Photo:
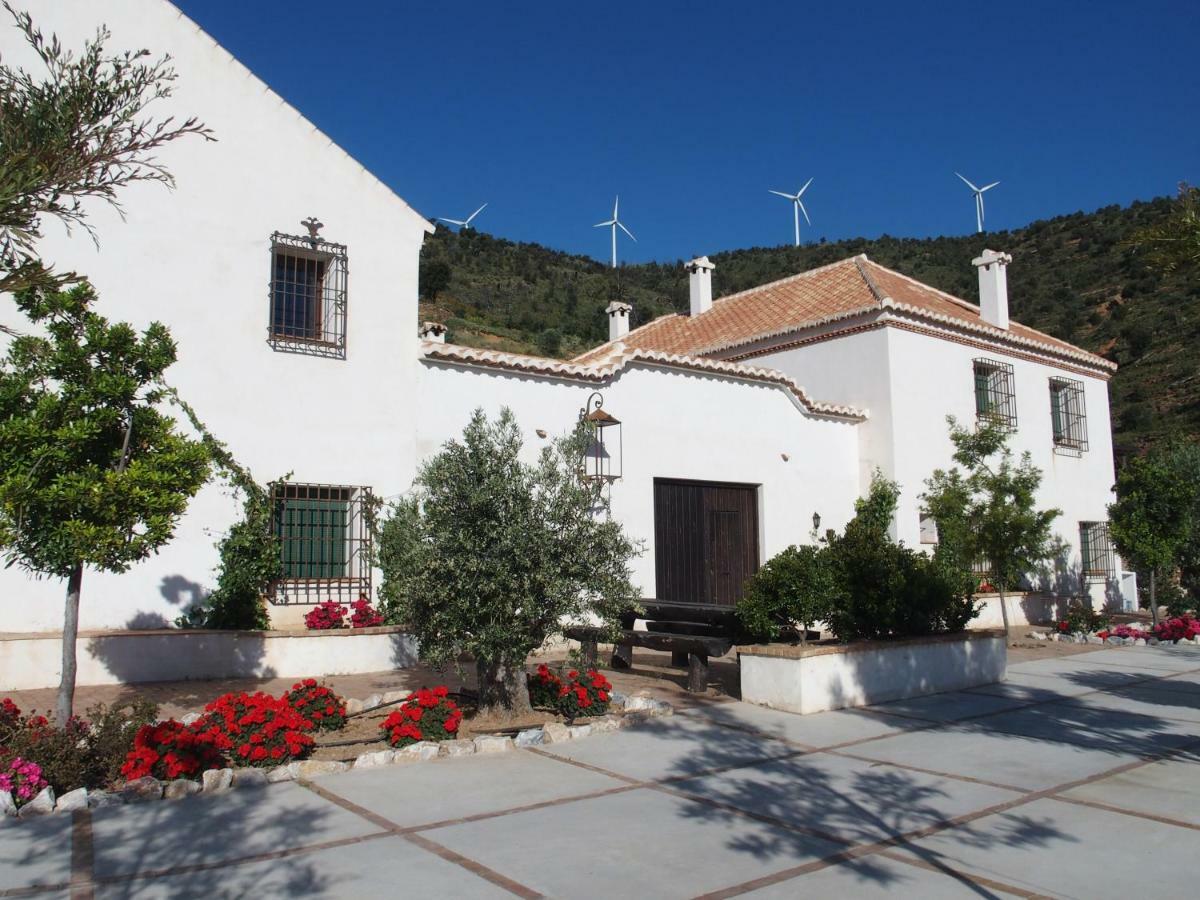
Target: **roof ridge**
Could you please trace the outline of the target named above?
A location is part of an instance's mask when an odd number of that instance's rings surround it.
[[[806,270],[772,281],[717,298],[713,302],[714,306],[718,303],[739,298],[745,295],[761,291],[824,272],[830,269],[852,263],[857,264],[859,260],[868,261],[865,253],[832,262],[816,268]]]
[[[927,283],[920,281],[913,277],[872,260],[867,260],[869,264],[898,277],[920,288],[936,293],[944,298],[976,312],[980,311],[979,305],[937,288]]]
[[[860,258],[855,256],[854,260],[856,267],[871,293],[882,307],[888,299],[886,295],[879,287],[870,273],[868,267],[869,261],[863,253]]]
[[[809,414],[864,420],[870,414],[856,407],[813,400],[795,380],[778,370],[741,363],[639,348],[630,348],[613,357],[589,364],[563,361],[503,351],[487,350],[425,340],[421,342],[422,356],[428,359],[520,369],[550,376],[581,378],[585,380],[604,380],[612,377],[631,363],[638,362],[726,374],[780,386],[796,397]]]

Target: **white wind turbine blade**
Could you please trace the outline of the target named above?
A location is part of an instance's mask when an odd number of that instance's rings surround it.
[[[618,213],[619,201],[619,195],[615,197],[614,206],[613,217],[613,221],[616,222],[619,217]]]
[[[810,177],[810,178],[798,192],[795,196],[796,196],[797,200],[802,196],[814,179]]]
[[[489,204],[485,203],[474,212],[465,220],[468,225],[479,213]]]
[[[985,186],[978,189],[979,193],[982,194],[982,192],[986,191],[996,186],[1001,182],[998,181]]]
[[[807,224],[811,225],[811,221],[803,204],[801,200],[797,196],[796,202],[800,210],[803,214]]]
[[[619,222],[614,223],[623,231],[633,240],[636,242],[636,239],[633,234],[628,230],[624,224]]]
[[[606,227],[611,226],[617,224],[616,219],[598,223],[592,227]]]
[[[769,190],[769,193],[791,200],[795,200],[797,196],[774,190]]]
[[[468,223],[465,221],[457,220],[441,217],[439,217],[438,220],[449,224],[453,224],[461,226],[464,226]]]
[[[972,189],[972,191],[978,191],[979,189],[971,182],[959,173],[955,172],[956,176],[958,177]]]

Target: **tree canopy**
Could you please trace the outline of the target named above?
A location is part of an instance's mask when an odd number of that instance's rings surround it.
[[[524,667],[527,656],[561,631],[564,621],[597,621],[615,629],[621,612],[636,604],[638,597],[628,563],[640,550],[607,514],[607,501],[579,476],[579,464],[588,435],[584,426],[542,450],[534,464],[523,461],[520,431],[511,411],[504,409],[494,422],[476,410],[459,440],[451,441],[419,470],[417,502],[402,504],[382,526],[383,595],[391,616],[410,625],[426,661],[441,666],[467,653],[476,661],[481,707],[516,712],[529,709]]]
[[[961,427],[953,417],[947,419],[954,448],[953,459],[957,466],[948,470],[936,470],[926,484],[922,500],[938,526],[939,548],[968,568],[974,563],[987,562],[988,581],[998,589],[1006,630],[1009,622],[1004,593],[1015,589],[1060,552],[1060,544],[1052,532],[1053,521],[1060,515],[1060,509],[1037,509],[1036,496],[1043,475],[1025,452],[1017,463],[1008,444],[1009,434],[1000,426],[982,423],[975,431]]]

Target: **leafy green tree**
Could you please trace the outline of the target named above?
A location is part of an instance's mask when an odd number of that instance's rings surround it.
[[[526,658],[549,638],[561,634],[563,621],[597,620],[615,632],[621,611],[636,605],[638,593],[632,582],[629,561],[639,550],[607,514],[607,502],[577,476],[588,435],[585,427],[543,449],[534,465],[521,460],[522,440],[512,413],[505,408],[493,423],[478,409],[464,430],[462,440],[449,441],[441,452],[423,465],[418,478],[419,504],[384,542],[390,555],[383,557],[386,595],[395,615],[410,626],[426,661],[439,666],[468,654],[475,660],[481,709],[498,715],[530,712],[525,672]],[[393,569],[387,560],[415,560],[416,572]],[[401,552],[405,531],[419,546]]]
[[[45,335],[14,337],[0,366],[0,547],[8,560],[38,575],[66,579],[62,677],[57,700],[57,722],[65,724],[72,712],[76,665],[75,647],[83,571],[87,567],[119,573],[157,551],[171,536],[189,501],[207,480],[211,460],[204,444],[180,434],[173,419],[158,409],[166,394],[163,372],[176,360],[176,347],[165,326],[154,322],[140,335],[127,323],[112,324],[91,310],[96,295],[86,282],[65,292],[30,289],[16,295],[17,305],[31,321],[43,327]]]
[[[436,299],[438,294],[450,286],[452,271],[450,266],[446,261],[439,259],[432,260],[423,260],[419,267],[419,284],[421,295],[427,300],[432,302]]]
[[[1172,441],[1152,448],[1144,456],[1132,458],[1124,464],[1118,474],[1115,488],[1117,499],[1108,509],[1111,535],[1116,548],[1123,558],[1139,572],[1149,576],[1149,600],[1153,622],[1158,623],[1157,577],[1161,574],[1172,575],[1197,555],[1195,547],[1200,544],[1200,447],[1179,441]]]
[[[558,356],[562,349],[562,334],[557,329],[549,328],[544,330],[538,335],[537,344],[539,350],[544,357],[554,358]]]
[[[938,524],[939,540],[949,557],[963,563],[987,560],[990,582],[997,588],[1006,633],[1010,626],[1005,595],[1059,553],[1061,546],[1051,531],[1053,521],[1060,513],[1059,509],[1038,510],[1035,497],[1043,475],[1026,453],[1014,464],[1006,431],[994,425],[983,425],[973,431],[960,427],[954,417],[947,417],[954,449],[953,460],[964,469],[935,470],[921,499]]]
[[[16,12],[7,2],[3,3],[46,70],[41,77],[0,62],[0,291],[13,292],[30,286],[59,287],[75,276],[54,274],[35,253],[43,216],[92,232],[86,220],[84,201],[96,198],[119,208],[118,191],[130,184],[150,181],[173,186],[172,176],[155,155],[165,144],[190,134],[212,139],[211,131],[193,117],[181,122],[171,118],[157,119],[146,112],[151,101],[170,96],[175,75],[166,56],[150,62],[146,49],[110,55],[104,47],[111,34],[103,28],[75,54],[62,46],[56,37],[44,38],[27,12]]]
[[[420,577],[424,563],[419,504],[413,496],[394,502],[379,529],[376,552],[376,562],[383,574],[379,592],[380,611],[388,624],[404,624],[403,613],[414,601],[420,588]]]
[[[1131,242],[1146,253],[1148,262],[1157,269],[1168,272],[1179,268],[1200,265],[1200,189],[1185,183],[1180,183],[1175,207],[1168,219],[1139,230],[1133,235]]]

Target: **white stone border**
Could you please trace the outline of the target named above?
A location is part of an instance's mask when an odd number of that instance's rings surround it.
[[[235,789],[262,787],[273,783],[308,780],[315,777],[365,769],[481,754],[501,753],[540,745],[562,743],[629,727],[653,717],[673,715],[674,709],[670,703],[643,695],[627,696],[615,691],[611,694],[609,714],[589,719],[587,724],[567,725],[556,722],[520,731],[515,738],[498,735],[480,735],[471,740],[424,741],[396,750],[390,748],[362,753],[351,763],[334,760],[299,760],[269,769],[257,768],[227,768],[202,772],[200,781],[180,779],[165,782],[149,776],[130,781],[117,791],[75,789],[56,799],[52,788],[47,787],[28,803],[17,809],[9,793],[0,793],[0,823],[8,817],[31,818],[53,813],[155,800],[179,800],[190,796],[227,793]],[[409,697],[412,691],[393,691],[361,700],[346,699],[347,707],[354,703],[358,711]]]

